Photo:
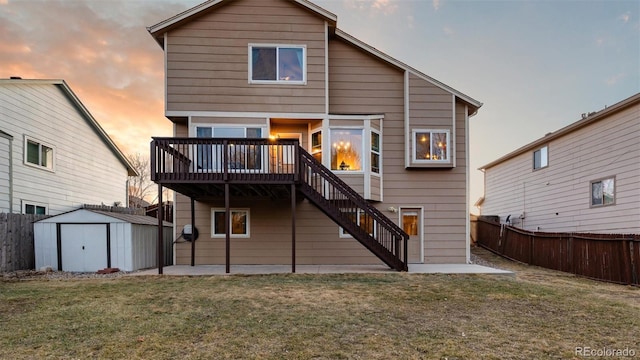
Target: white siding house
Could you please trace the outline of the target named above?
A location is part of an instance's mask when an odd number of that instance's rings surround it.
[[[485,174],[485,194],[481,206],[481,215],[498,215],[503,223],[509,218],[511,225],[528,230],[551,232],[624,233],[640,233],[640,93],[595,113],[584,114],[582,119],[566,127],[551,133],[503,157],[480,168]]]
[[[127,176],[136,174],[130,163],[63,80],[30,80],[13,78],[0,80],[0,212],[19,213],[32,213],[54,215],[77,208],[83,204],[127,204]]]

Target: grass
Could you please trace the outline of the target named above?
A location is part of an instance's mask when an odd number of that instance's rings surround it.
[[[211,277],[126,277],[107,279],[50,281],[42,280],[0,282],[0,358],[23,359],[57,358],[198,359],[560,359],[582,358],[574,353],[576,347],[631,349],[640,357],[640,289],[601,283],[537,269],[526,276],[378,274],[225,276]]]

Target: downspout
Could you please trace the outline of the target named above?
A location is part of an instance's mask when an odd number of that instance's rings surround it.
[[[13,213],[13,197],[14,199],[13,192],[13,137],[10,137],[9,140],[9,213]]]

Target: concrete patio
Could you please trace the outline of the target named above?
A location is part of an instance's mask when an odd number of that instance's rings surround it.
[[[195,266],[183,265],[164,266],[162,274],[172,276],[192,276],[215,275],[248,275],[271,274],[284,274],[291,273],[291,265],[231,265],[229,274],[225,273],[225,265],[199,265]],[[409,274],[489,274],[514,276],[513,272],[475,264],[409,264]],[[398,273],[384,265],[296,265],[296,274],[336,274],[359,273]],[[158,274],[158,268],[137,271],[127,275],[131,276],[146,276]]]

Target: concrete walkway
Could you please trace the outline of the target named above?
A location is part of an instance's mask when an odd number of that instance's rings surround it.
[[[183,265],[164,266],[162,274],[173,276],[231,275],[285,274],[291,273],[291,265],[231,265],[229,274],[225,274],[225,265],[199,265],[195,266]],[[514,272],[473,264],[409,264],[409,273],[418,274],[484,274],[507,275],[513,276]],[[358,273],[397,273],[383,265],[296,265],[296,273],[301,274],[335,274]],[[153,268],[135,272],[128,274],[130,276],[158,275],[158,268]]]

